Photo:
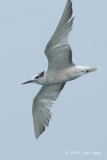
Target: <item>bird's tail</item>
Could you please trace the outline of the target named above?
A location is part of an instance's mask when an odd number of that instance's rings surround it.
[[[88,71],[91,72],[97,71],[99,69],[96,67],[89,67]]]

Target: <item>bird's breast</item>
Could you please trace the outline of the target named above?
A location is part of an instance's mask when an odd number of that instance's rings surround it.
[[[47,83],[48,85],[52,85],[60,83],[63,83],[77,78],[74,73],[75,73],[74,70],[74,69],[75,68],[71,67],[66,69],[59,71],[61,70],[54,71],[50,73],[47,74]]]

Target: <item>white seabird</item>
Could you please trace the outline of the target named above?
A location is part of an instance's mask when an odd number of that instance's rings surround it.
[[[34,126],[35,137],[38,138],[45,130],[46,126],[48,126],[51,118],[51,109],[52,105],[59,95],[64,86],[67,81],[73,80],[83,75],[97,70],[97,68],[96,67],[92,68],[93,67],[79,66],[75,65],[72,60],[72,51],[70,46],[68,42],[68,36],[72,28],[74,17],[72,19],[72,4],[71,0],[67,0],[66,6],[60,21],[52,37],[48,43],[45,50],[45,54],[48,60],[48,70],[41,73],[36,76],[31,80],[23,83],[24,84],[31,83],[35,83],[39,84],[43,86],[39,92],[35,97],[33,101],[32,112],[33,116]]]

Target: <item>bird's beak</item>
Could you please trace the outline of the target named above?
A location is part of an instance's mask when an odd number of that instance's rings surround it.
[[[30,80],[28,81],[27,81],[23,83],[22,82],[22,86],[24,84],[32,83],[33,81],[34,80]]]

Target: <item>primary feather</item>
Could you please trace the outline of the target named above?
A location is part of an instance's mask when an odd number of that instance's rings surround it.
[[[72,23],[73,25],[74,16],[72,19],[72,12],[73,14],[72,8],[72,4],[71,0],[68,0],[65,8],[60,21],[52,37],[48,43],[45,50],[45,53],[47,57],[48,61],[48,71],[52,70],[54,71],[58,69],[63,69],[74,65],[74,63],[72,61],[72,51],[70,46],[68,42],[68,37],[69,33],[72,29]]]
[[[49,125],[49,123],[51,116],[51,109],[52,105],[57,98],[61,91],[64,86],[64,82],[63,84],[54,85],[50,86],[43,86],[39,92],[36,96],[33,101],[32,111],[34,124],[35,137],[38,138],[42,133],[45,129],[45,127]]]

